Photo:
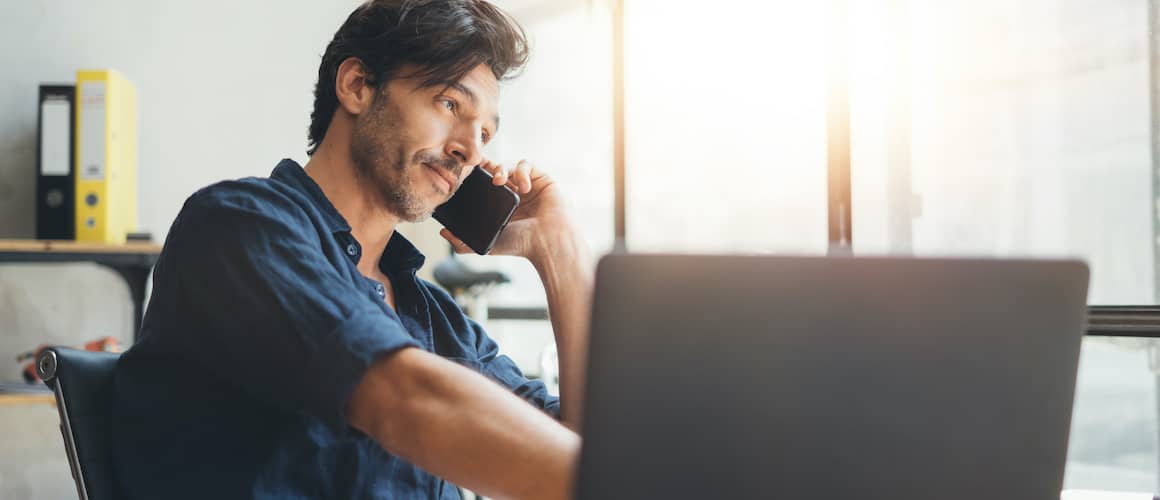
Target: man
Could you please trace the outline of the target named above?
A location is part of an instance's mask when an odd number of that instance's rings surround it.
[[[540,499],[568,498],[579,445],[580,390],[592,277],[589,257],[562,207],[558,186],[526,161],[509,170],[482,157],[481,148],[497,131],[499,81],[521,67],[527,56],[525,36],[513,20],[482,0],[372,0],[356,9],[335,35],[322,58],[310,131],[311,159],[304,167],[283,159],[269,177],[218,183],[192,195],[174,222],[154,274],[154,289],[139,342],[122,357],[115,376],[114,458],[119,484],[129,498],[458,498],[458,491],[445,480],[494,497]],[[394,229],[399,223],[427,218],[477,164],[520,193],[524,201],[492,252],[527,257],[543,279],[561,359],[561,401],[547,394],[542,383],[527,380],[477,324],[466,318],[446,292],[415,277],[424,257]],[[444,229],[443,236],[465,252],[464,245]]]

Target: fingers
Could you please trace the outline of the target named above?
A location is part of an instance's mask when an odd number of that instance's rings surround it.
[[[451,243],[457,254],[463,254],[472,253],[473,251],[469,246],[455,236],[448,230],[444,228],[440,230],[440,235],[450,243]]]
[[[531,176],[532,164],[525,160],[521,160],[517,165],[517,166],[511,177],[513,182],[518,188],[515,190],[519,193],[527,193],[531,191],[532,185]]]
[[[499,186],[508,183],[508,176],[506,171],[503,166],[497,163],[493,163],[489,161],[486,161],[479,166],[493,176],[493,185]]]
[[[521,160],[517,165],[515,169],[509,172],[502,165],[485,160],[479,167],[482,168],[493,176],[492,184],[497,186],[506,185],[514,191],[520,194],[525,194],[531,191],[532,187],[532,173],[534,166],[529,162],[525,160]]]

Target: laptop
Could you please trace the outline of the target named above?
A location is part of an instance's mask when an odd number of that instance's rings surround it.
[[[1088,268],[1081,262],[1057,261],[629,255],[612,255],[601,260],[597,274],[577,498],[581,500],[657,499],[998,500],[1054,500],[1060,498],[1081,336],[1085,327]]]

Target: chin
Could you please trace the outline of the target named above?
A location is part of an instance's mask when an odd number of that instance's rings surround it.
[[[415,223],[420,223],[425,221],[431,218],[433,211],[429,211],[422,213],[410,218],[406,219],[408,222]]]
[[[404,221],[410,223],[418,223],[423,222],[432,217],[435,207],[433,207],[416,210],[408,210],[396,212],[397,216]]]
[[[433,200],[424,199],[423,195],[410,192],[405,189],[393,189],[387,186],[383,191],[384,196],[382,200],[386,209],[401,220],[410,223],[422,222],[431,217],[436,207],[446,201],[446,197],[438,196]]]

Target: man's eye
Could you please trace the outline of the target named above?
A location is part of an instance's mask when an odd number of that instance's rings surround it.
[[[488,133],[484,132],[482,133],[481,134],[481,141],[484,143],[488,143],[490,139],[490,135]]]
[[[456,103],[454,101],[450,100],[443,100],[443,103],[446,109],[450,111],[455,111],[456,107]]]

